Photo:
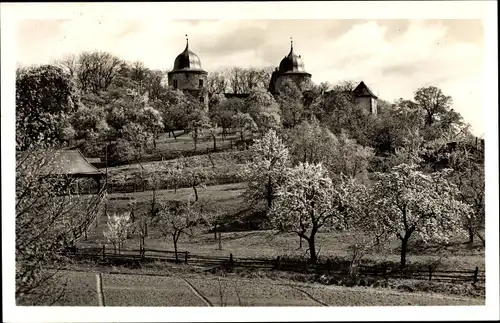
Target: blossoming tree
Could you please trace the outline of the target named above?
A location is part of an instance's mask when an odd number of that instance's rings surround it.
[[[191,234],[190,230],[197,224],[199,215],[189,197],[186,204],[177,203],[163,199],[159,203],[159,212],[156,220],[157,227],[163,237],[168,238],[172,238],[172,240],[174,247],[176,262],[179,262],[178,253],[178,243],[179,239],[182,234]]]
[[[288,150],[274,130],[269,130],[262,139],[258,140],[252,145],[251,150],[253,161],[245,165],[243,172],[248,184],[247,196],[250,201],[257,201],[262,199],[266,200],[269,209],[276,195],[277,186],[283,181],[285,170],[289,163],[289,157]]]
[[[107,229],[103,234],[113,245],[115,255],[118,249],[119,254],[124,242],[127,238],[132,223],[129,211],[124,213],[108,214]]]
[[[269,216],[273,227],[283,232],[293,232],[308,242],[310,255],[310,262],[314,264],[317,260],[317,256],[315,240],[317,233],[324,228],[328,227],[333,228],[342,228],[345,222],[344,219],[346,207],[344,202],[343,195],[333,184],[331,179],[328,177],[326,169],[320,164],[299,163],[299,165],[287,171],[285,182],[278,189]]]
[[[458,190],[456,186],[445,178],[451,170],[446,170],[429,174],[419,171],[417,165],[402,164],[394,167],[389,173],[375,173],[376,182],[373,188],[374,200],[373,207],[376,212],[373,220],[382,225],[387,232],[395,235],[401,242],[401,267],[405,268],[407,260],[408,241],[413,234],[420,236],[424,241],[447,242],[450,238],[463,232],[462,219],[464,215],[470,214],[471,210],[470,206],[458,200]]]

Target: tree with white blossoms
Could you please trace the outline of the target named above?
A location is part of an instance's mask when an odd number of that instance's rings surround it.
[[[243,169],[243,176],[248,181],[247,197],[250,202],[259,201],[265,198],[268,208],[270,208],[277,192],[277,188],[284,179],[285,171],[289,164],[289,156],[287,148],[274,130],[269,130],[262,139],[257,140],[250,148],[253,157],[251,162],[247,163]]]
[[[178,243],[179,239],[182,234],[190,234],[189,230],[197,224],[198,217],[199,215],[189,198],[187,202],[183,205],[172,201],[161,200],[159,204],[159,211],[156,219],[157,223],[157,227],[163,237],[168,238],[169,236],[172,240],[174,247],[176,262],[179,262],[178,253]]]
[[[127,238],[129,230],[132,224],[130,212],[126,212],[120,213],[108,214],[107,229],[103,234],[113,245],[115,255],[116,252],[120,253],[124,242]]]
[[[204,134],[205,130],[210,128],[210,120],[207,115],[205,111],[200,109],[197,109],[188,116],[189,120],[187,124],[186,131],[190,133],[192,138],[194,142],[194,150],[196,150],[198,141]]]
[[[246,113],[238,112],[238,113],[232,116],[232,124],[235,129],[240,133],[240,138],[242,142],[245,140],[244,136],[245,132],[249,132],[251,134],[258,129],[257,125],[253,118],[252,118],[250,114]]]
[[[413,234],[418,235],[424,241],[447,242],[451,238],[463,232],[462,217],[472,212],[469,205],[458,200],[459,191],[455,185],[446,179],[451,170],[445,170],[429,174],[419,171],[417,165],[400,164],[387,173],[375,173],[376,182],[373,188],[374,202],[372,206],[376,211],[372,221],[380,223],[389,234],[394,234],[401,242],[401,260],[400,264],[403,269],[406,265],[407,259],[408,241]]]
[[[369,188],[358,180],[351,177],[342,176],[342,183],[339,188],[340,195],[344,201],[346,215],[344,219],[346,229],[351,230],[353,242],[349,247],[350,255],[350,275],[355,275],[358,267],[363,257],[370,252],[383,245],[389,238],[386,228],[377,221],[374,221],[377,210],[373,208],[374,196]]]
[[[307,241],[309,245],[310,262],[315,263],[317,259],[316,245],[315,242],[316,234],[321,230],[327,228],[342,228],[345,222],[344,218],[346,208],[343,198],[342,192],[333,185],[332,181],[328,176],[326,169],[320,164],[299,163],[299,165],[287,171],[285,182],[279,187],[269,215],[272,226],[276,229],[282,232],[292,232],[296,234]]]

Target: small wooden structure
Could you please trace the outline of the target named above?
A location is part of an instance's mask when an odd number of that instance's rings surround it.
[[[45,164],[43,168],[41,168],[39,175],[45,177],[60,177],[71,178],[75,180],[82,179],[93,179],[97,185],[97,193],[101,192],[105,190],[106,174],[91,164],[78,149],[71,150],[61,149],[59,150],[49,150],[42,152],[43,156],[40,160]],[[31,152],[17,152],[17,158],[24,158],[25,154],[29,154]]]

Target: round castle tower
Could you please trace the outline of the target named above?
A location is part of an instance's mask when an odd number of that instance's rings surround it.
[[[297,55],[294,51],[293,44],[293,40],[291,40],[291,46],[289,54],[282,59],[278,68],[272,73],[271,79],[269,87],[270,92],[274,94],[274,93],[278,92],[281,85],[286,79],[291,80],[300,88],[298,89],[304,90],[311,82],[311,73],[306,72],[303,60],[300,55]]]
[[[176,89],[189,93],[196,98],[198,98],[200,102],[208,106],[208,93],[204,90],[207,82],[207,72],[202,69],[200,58],[193,52],[189,49],[189,45],[187,35],[186,36],[186,46],[183,52],[178,55],[175,60],[173,69],[168,74],[168,85]]]

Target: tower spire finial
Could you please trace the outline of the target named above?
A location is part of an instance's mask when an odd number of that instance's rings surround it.
[[[292,52],[293,50],[293,39],[294,38],[290,37],[291,49]]]
[[[185,34],[186,40],[186,48],[188,48],[188,34]]]

